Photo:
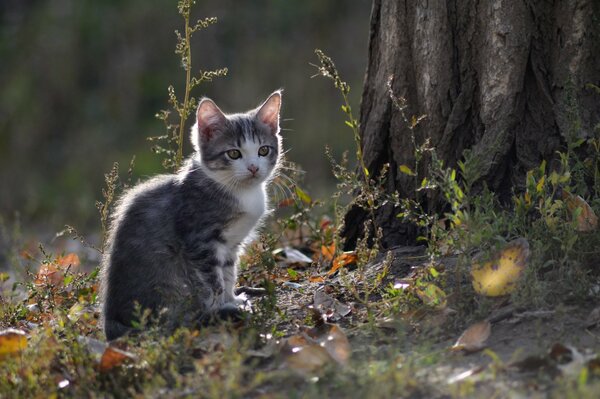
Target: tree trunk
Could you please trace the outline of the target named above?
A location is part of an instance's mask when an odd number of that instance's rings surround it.
[[[543,159],[550,160],[573,137],[585,138],[594,135],[594,126],[600,122],[600,96],[587,86],[588,82],[600,86],[600,0],[503,0],[491,1],[469,0],[374,0],[372,9],[368,61],[360,112],[360,121],[364,160],[371,174],[377,174],[387,162],[390,166],[386,190],[409,197],[414,196],[414,183],[411,177],[399,172],[400,164],[413,165],[414,153],[408,126],[388,95],[386,82],[393,75],[393,92],[407,100],[406,115],[426,115],[426,119],[414,131],[418,142],[428,138],[439,156],[448,166],[455,166],[465,149],[471,149],[474,157],[482,162],[477,177],[502,199],[510,198],[513,188],[523,185],[525,173],[540,164]],[[397,209],[386,206],[379,209],[376,216],[377,224],[384,229],[384,246],[412,243],[417,230],[396,218]],[[362,233],[362,225],[367,216],[363,210],[355,207],[346,216],[346,246],[351,248]]]

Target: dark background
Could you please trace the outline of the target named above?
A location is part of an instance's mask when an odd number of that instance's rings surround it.
[[[175,0],[3,0],[0,4],[0,216],[7,222],[19,215],[24,226],[47,232],[55,232],[70,223],[88,232],[100,229],[95,202],[100,199],[103,177],[115,160],[120,163],[122,176],[132,156],[137,155],[133,179],[144,178],[162,172],[161,157],[152,153],[145,137],[164,134],[162,123],[153,117],[156,112],[167,107],[167,87],[171,83],[181,95],[184,73],[174,49],[176,41],[174,30],[183,28]],[[284,88],[283,127],[288,158],[298,163],[307,171],[304,186],[315,196],[327,196],[336,187],[323,149],[329,144],[337,155],[352,147],[352,133],[344,124],[340,97],[330,81],[311,77],[317,70],[308,63],[317,63],[313,49],[321,48],[334,59],[342,76],[352,86],[351,99],[358,111],[366,62],[370,0],[261,0],[257,1],[207,0],[198,2],[193,10],[193,19],[215,16],[220,19],[217,24],[195,34],[192,43],[193,70],[228,67],[228,76],[200,86],[192,95],[212,97],[225,112],[239,112],[255,107],[277,88]],[[186,137],[186,154],[190,153],[190,146]]]

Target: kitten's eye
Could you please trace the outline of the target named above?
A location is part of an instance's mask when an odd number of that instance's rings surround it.
[[[233,160],[241,158],[241,156],[242,156],[240,151],[236,149],[231,149],[233,150],[229,150],[226,152],[229,158],[233,159]]]
[[[269,154],[270,148],[267,146],[263,146],[259,148],[258,153],[259,156],[265,156]]]

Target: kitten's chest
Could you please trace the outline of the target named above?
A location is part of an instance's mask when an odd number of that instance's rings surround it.
[[[240,207],[239,212],[228,224],[224,230],[223,234],[228,246],[232,248],[243,242],[248,236],[254,228],[259,220],[265,212],[265,193],[262,185],[254,188],[242,191],[236,196]]]

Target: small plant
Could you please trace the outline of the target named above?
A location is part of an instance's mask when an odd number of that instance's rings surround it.
[[[168,86],[168,100],[171,110],[161,110],[156,114],[156,118],[164,122],[166,132],[165,135],[149,137],[149,141],[156,142],[152,148],[153,152],[164,155],[163,165],[166,169],[177,170],[182,166],[185,125],[188,118],[197,107],[197,100],[191,96],[191,91],[202,83],[211,81],[215,78],[225,76],[228,72],[227,68],[208,71],[200,71],[196,76],[192,75],[191,39],[194,33],[217,22],[217,18],[213,17],[198,20],[191,24],[191,10],[196,0],[179,0],[178,5],[178,10],[184,21],[184,29],[182,33],[176,29],[177,43],[175,53],[181,57],[181,64],[185,72],[184,91],[183,99],[177,96],[173,85]],[[174,111],[176,122],[171,122],[171,115]]]

